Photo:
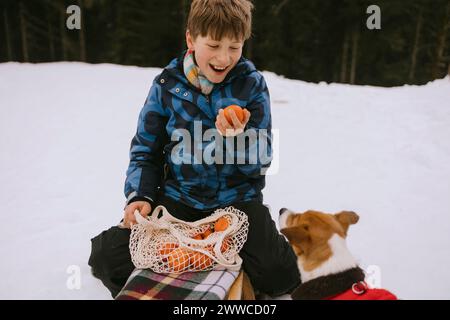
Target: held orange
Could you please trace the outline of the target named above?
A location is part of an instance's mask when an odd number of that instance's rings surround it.
[[[233,110],[235,113],[240,122],[242,123],[245,117],[244,114],[243,108],[237,105],[230,105],[224,109],[224,114],[228,122],[232,125],[233,123],[232,118],[230,114],[230,110]]]
[[[229,225],[228,221],[225,217],[221,217],[215,222],[214,227],[214,231],[216,232],[223,231],[227,229]]]

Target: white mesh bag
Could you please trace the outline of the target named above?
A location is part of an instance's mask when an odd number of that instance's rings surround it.
[[[218,209],[211,215],[203,219],[193,222],[186,222],[173,217],[164,206],[157,206],[150,217],[144,218],[135,210],[136,224],[132,226],[129,246],[133,264],[140,269],[150,269],[158,273],[181,273],[189,271],[205,271],[215,269],[225,268],[238,271],[243,261],[238,254],[247,239],[249,225],[247,215],[243,212],[231,206],[223,209]],[[163,215],[158,218],[160,211]]]

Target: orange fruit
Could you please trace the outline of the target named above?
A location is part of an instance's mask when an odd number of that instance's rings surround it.
[[[190,265],[194,266],[196,270],[202,270],[207,268],[211,266],[213,262],[213,260],[208,256],[200,252],[196,252],[192,254],[190,258]]]
[[[211,229],[207,229],[202,235],[203,239],[205,239],[212,233]]]
[[[221,217],[215,222],[214,227],[214,231],[216,232],[223,231],[227,229],[229,225],[228,221],[225,217]]]
[[[224,239],[221,245],[221,248],[220,249],[222,253],[226,252],[229,248],[228,241],[228,237]]]
[[[167,260],[169,267],[175,272],[181,272],[185,270],[189,265],[190,261],[190,255],[188,251],[184,249],[180,248],[177,248],[169,253]]]
[[[232,118],[230,114],[230,110],[233,110],[235,113],[240,122],[243,122],[244,118],[245,118],[243,108],[237,105],[230,105],[224,109],[224,114],[228,122],[232,125],[233,123]]]
[[[173,243],[169,242],[167,243],[162,243],[159,248],[159,254],[162,255],[167,255],[175,249],[178,248],[178,244],[177,243]]]
[[[203,238],[201,234],[197,234],[191,238],[198,240],[202,240]]]

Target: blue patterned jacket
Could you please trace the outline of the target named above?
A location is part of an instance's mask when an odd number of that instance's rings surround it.
[[[206,96],[198,89],[189,83],[183,72],[182,58],[184,54],[179,58],[172,60],[154,80],[144,105],[139,115],[136,134],[131,142],[129,167],[126,173],[124,192],[128,203],[140,199],[155,201],[161,193],[188,206],[202,210],[206,210],[239,202],[253,200],[263,201],[262,190],[265,184],[264,170],[269,167],[272,155],[271,144],[271,118],[269,92],[263,77],[249,60],[242,57],[237,64],[220,84],[216,84],[210,95]],[[191,139],[191,150],[184,149],[184,156],[176,159],[182,139],[178,132],[183,129],[194,137],[196,133],[203,135],[207,130],[217,132],[215,128],[215,120],[219,110],[233,104],[247,108],[251,115],[243,136],[251,129],[257,132],[267,132],[264,149],[262,152],[260,139],[247,141],[246,149],[237,149],[237,137],[207,141]],[[227,156],[235,160],[230,164],[217,162],[210,163],[205,161],[195,162],[194,157],[207,151],[216,146],[230,146],[231,140],[236,144],[223,151],[223,160]],[[269,160],[261,160],[258,155],[256,162],[248,160],[259,151],[268,156]],[[180,158],[192,160],[180,163]],[[238,158],[245,159],[246,163],[238,162]],[[211,152],[212,157],[221,153]]]

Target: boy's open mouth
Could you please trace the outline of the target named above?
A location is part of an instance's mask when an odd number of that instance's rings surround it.
[[[228,66],[226,67],[221,67],[215,66],[211,64],[209,64],[210,68],[217,73],[220,74],[224,73],[228,68]]]

